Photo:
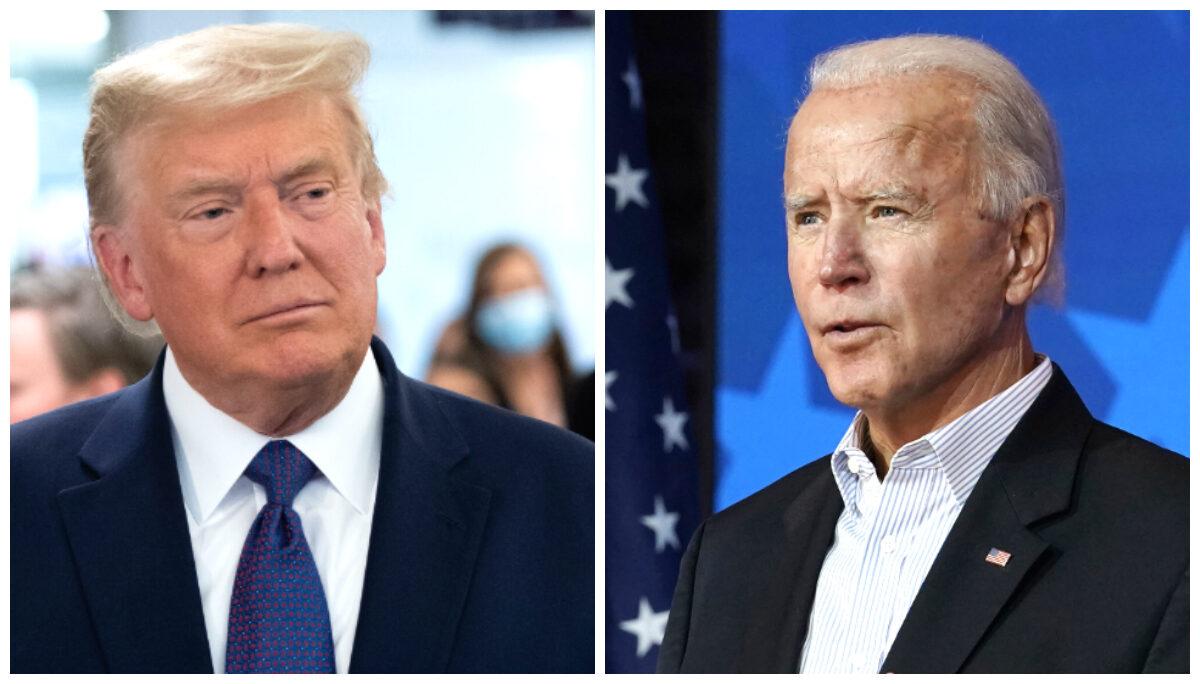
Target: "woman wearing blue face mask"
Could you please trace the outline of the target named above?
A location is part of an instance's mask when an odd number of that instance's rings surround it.
[[[481,259],[476,269],[467,309],[464,315],[449,326],[438,343],[427,379],[433,384],[561,426],[567,426],[565,402],[571,379],[565,348],[559,331],[553,304],[536,261],[530,251],[509,242],[490,249]]]

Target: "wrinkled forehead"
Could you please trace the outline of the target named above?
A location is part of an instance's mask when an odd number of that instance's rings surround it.
[[[851,88],[818,90],[808,96],[796,113],[789,128],[787,154],[789,167],[797,163],[808,165],[817,160],[847,153],[868,154],[908,161],[919,166],[939,160],[965,159],[978,134],[973,114],[975,89],[960,77],[943,74],[926,74],[915,76],[902,76]]]

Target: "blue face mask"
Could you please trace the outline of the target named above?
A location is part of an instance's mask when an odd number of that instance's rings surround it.
[[[550,301],[545,291],[538,288],[530,288],[490,300],[481,306],[476,315],[476,324],[480,337],[489,345],[502,352],[512,354],[523,354],[538,350],[546,343],[554,329],[555,323]]]

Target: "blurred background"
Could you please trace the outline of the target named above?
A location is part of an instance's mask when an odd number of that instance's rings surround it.
[[[812,357],[788,284],[781,177],[788,122],[805,93],[807,68],[815,55],[841,44],[908,33],[951,33],[983,40],[1011,59],[1042,95],[1061,133],[1067,194],[1065,307],[1034,306],[1029,312],[1033,345],[1061,366],[1096,417],[1188,456],[1189,452],[1189,17],[1187,12],[609,12],[605,14],[608,71],[618,70],[606,101],[608,199],[605,248],[613,283],[606,312],[606,379],[613,402],[607,413],[608,671],[652,671],[681,551],[698,522],[835,448],[854,413],[834,400]],[[637,337],[654,340],[666,326],[635,321],[632,316],[655,291],[667,298],[676,350],[668,358],[681,369],[683,391],[667,414],[658,396],[639,407],[622,385]],[[651,266],[623,247],[634,239],[620,204],[632,177],[642,189],[664,247],[659,279],[642,276]],[[684,411],[689,458],[659,445],[673,425],[655,422]],[[660,464],[656,469],[621,466],[618,429],[633,436],[624,447]],[[662,492],[665,513],[659,514],[654,497]],[[670,516],[670,537],[664,542],[664,516]],[[622,174],[621,155],[633,171]]]
[[[594,49],[592,12],[458,12],[110,11],[25,9],[9,16],[11,75],[6,87],[9,119],[4,147],[16,173],[15,210],[9,218],[10,273],[87,265],[87,210],[81,170],[81,143],[88,116],[88,80],[93,70],[117,55],[167,37],[219,23],[293,22],[359,33],[371,44],[373,59],[359,95],[391,190],[383,205],[389,263],[380,278],[379,335],[386,341],[403,373],[427,378],[438,342],[468,308],[479,261],[490,248],[509,241],[520,246],[535,266],[533,285],[545,290],[554,330],[562,340],[562,365],[571,379],[594,368]]]

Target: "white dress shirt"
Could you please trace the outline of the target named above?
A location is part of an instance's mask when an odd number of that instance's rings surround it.
[[[881,668],[908,611],[949,532],[985,467],[1050,379],[1052,371],[1049,359],[1044,356],[1034,369],[1015,384],[950,423],[898,449],[882,482],[862,448],[866,418],[858,412],[831,458],[833,473],[845,507],[837,522],[834,541],[824,561],[819,577],[800,664],[801,673],[876,673]]]
[[[347,673],[357,625],[379,469],[383,416],[382,384],[373,355],[369,350],[345,397],[334,409],[300,432],[286,437],[316,465],[319,471],[296,496],[292,506],[299,516],[320,577],[329,609],[337,673]],[[172,433],[214,671],[224,673],[229,611],[235,575],[242,548],[255,518],[268,499],[263,488],[242,474],[255,455],[272,438],[261,435],[209,404],[183,377],[169,348],[164,366],[163,389],[172,425]]]

